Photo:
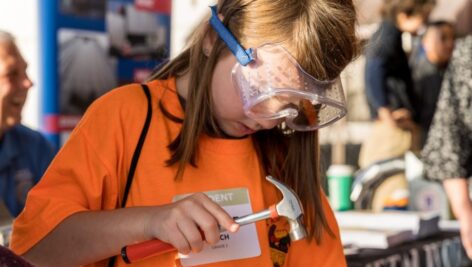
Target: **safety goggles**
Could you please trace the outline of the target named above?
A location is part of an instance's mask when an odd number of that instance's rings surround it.
[[[284,119],[286,125],[295,131],[312,131],[331,124],[343,117],[346,113],[345,101],[342,86],[339,78],[328,81],[322,81],[318,80],[304,70],[283,46],[275,44],[266,44],[256,48],[244,49],[219,19],[217,15],[216,6],[211,6],[212,14],[210,23],[219,36],[226,44],[238,61],[232,69],[232,80],[241,97],[245,114],[255,120],[273,120]]]

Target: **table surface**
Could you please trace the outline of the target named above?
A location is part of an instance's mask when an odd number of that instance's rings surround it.
[[[465,256],[460,240],[460,233],[456,231],[443,231],[432,236],[409,242],[387,249],[369,249],[345,250],[347,263],[349,267],[371,266],[374,267],[393,266],[397,267],[408,266],[425,266],[429,267],[444,266],[472,266],[472,262]]]

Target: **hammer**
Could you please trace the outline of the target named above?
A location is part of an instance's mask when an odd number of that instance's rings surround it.
[[[276,186],[282,194],[283,198],[279,203],[271,205],[268,209],[255,213],[236,218],[235,217],[235,222],[241,226],[270,218],[285,217],[288,221],[290,226],[289,235],[292,241],[297,241],[306,237],[306,229],[302,222],[303,208],[295,192],[286,185],[281,182],[276,180],[271,176],[266,176],[266,180]],[[152,240],[137,244],[127,246],[122,248],[121,255],[124,261],[129,264],[138,260],[176,250],[172,245],[157,239]]]

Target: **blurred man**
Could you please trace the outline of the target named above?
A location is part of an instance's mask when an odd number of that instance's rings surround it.
[[[382,21],[377,31],[373,34],[365,48],[366,61],[365,68],[365,91],[372,118],[374,122],[371,131],[362,144],[359,159],[359,166],[365,167],[375,162],[403,155],[408,150],[418,150],[418,125],[413,121],[414,111],[412,105],[413,83],[407,55],[403,49],[402,42],[402,33],[416,34],[423,25],[431,9],[431,0],[383,0]]]
[[[21,115],[23,107],[27,97],[28,91],[31,87],[32,83],[26,72],[27,64],[20,53],[11,34],[0,30],[0,190],[2,199],[12,216],[16,216],[22,211],[26,198],[27,193],[32,186],[39,180],[54,155],[54,149],[41,134],[26,127],[21,124]]]
[[[385,0],[382,12],[382,21],[378,30],[374,33],[366,47],[365,85],[367,99],[371,112],[372,118],[403,129],[411,129],[412,110],[411,99],[413,85],[407,56],[402,46],[402,33],[406,32],[414,35],[423,25],[431,9],[431,1],[399,0]]]
[[[424,144],[432,121],[444,74],[452,54],[455,36],[454,27],[451,23],[444,21],[436,21],[428,23],[422,39],[422,48],[417,60],[412,62],[412,75],[414,83],[414,93],[412,103],[413,109],[415,114],[414,119],[419,125],[422,133],[421,146]]]

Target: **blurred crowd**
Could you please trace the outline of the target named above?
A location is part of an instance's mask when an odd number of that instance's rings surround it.
[[[364,47],[365,65],[364,85],[366,98],[372,122],[371,130],[362,143],[359,159],[359,167],[366,168],[384,160],[404,155],[408,151],[414,151],[420,158],[424,166],[424,178],[441,182],[451,206],[453,214],[460,222],[462,241],[468,255],[472,258],[472,207],[469,190],[468,181],[472,176],[472,25],[469,17],[472,12],[472,1],[463,1],[463,7],[454,19],[445,19],[438,15],[437,4],[445,4],[440,1],[420,0],[384,0],[381,5],[381,20],[378,27],[367,40]],[[392,184],[409,187],[403,173],[388,179],[397,181]],[[468,18],[462,15],[469,14]]]
[[[373,34],[365,46],[365,90],[371,118],[374,122],[373,131],[362,149],[360,159],[360,166],[364,167],[376,161],[399,155],[408,150],[419,151],[424,146],[434,114],[444,74],[452,54],[455,37],[455,30],[453,22],[442,20],[428,20],[429,16],[434,7],[434,2],[423,0],[387,0],[381,8],[382,19],[378,28]],[[405,51],[405,34],[410,37],[409,51]]]

